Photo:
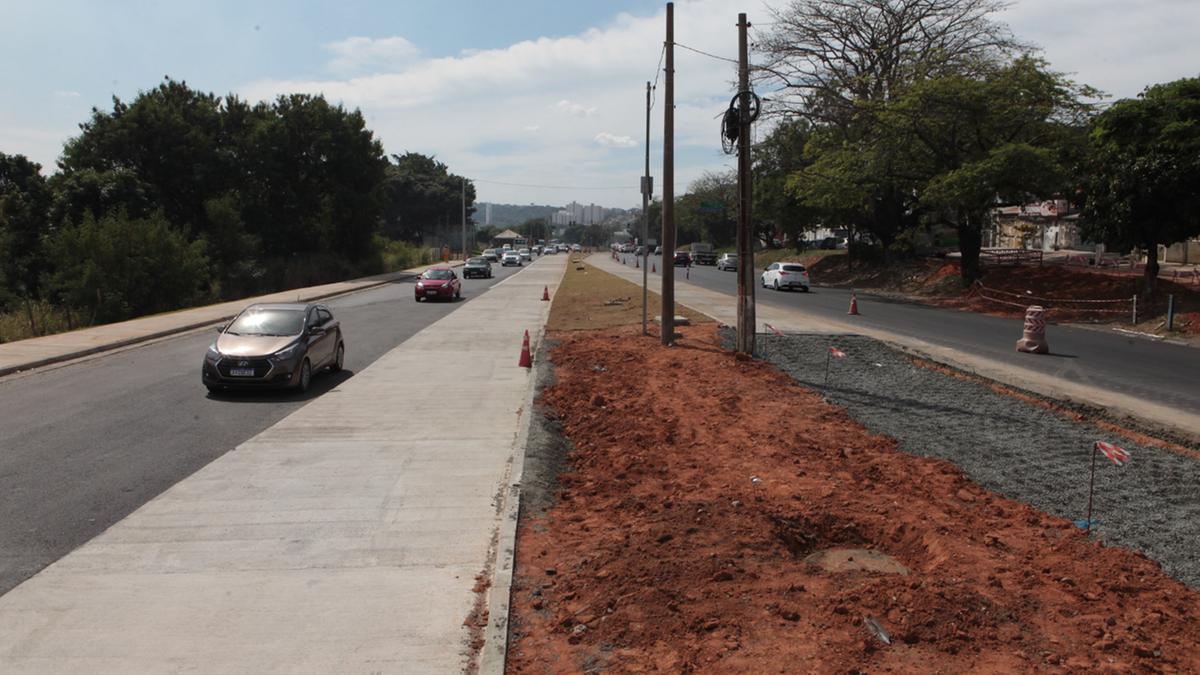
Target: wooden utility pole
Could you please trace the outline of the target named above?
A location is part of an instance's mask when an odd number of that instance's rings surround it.
[[[466,213],[465,190],[465,184],[466,180],[463,176],[462,181],[461,201],[462,205],[462,247],[463,255],[462,259],[464,263],[468,256],[466,229]]]
[[[750,147],[750,126],[751,122],[747,33],[748,25],[745,13],[738,13],[739,100],[738,131],[738,216],[737,245],[738,259],[737,263],[738,285],[736,352],[753,357],[755,350],[755,333],[756,329],[753,242],[751,222],[752,182]]]
[[[641,232],[643,251],[642,268],[643,272],[642,335],[648,335],[647,321],[648,317],[648,266],[649,259],[648,232],[648,214],[649,202],[652,192],[652,180],[650,174],[650,136],[651,114],[651,83],[647,80],[646,87],[646,132],[645,155],[645,169],[641,187],[643,208],[643,226]]]
[[[662,196],[662,234],[663,260],[661,297],[662,301],[661,341],[664,346],[672,346],[674,338],[674,257],[675,239],[673,197],[673,120],[674,106],[673,102],[674,86],[673,53],[673,3],[669,1],[666,5],[665,81],[664,110],[664,147]]]

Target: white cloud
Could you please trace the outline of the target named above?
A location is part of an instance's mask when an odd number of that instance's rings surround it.
[[[338,75],[349,75],[390,71],[410,65],[419,55],[420,50],[408,40],[402,37],[395,36],[386,38],[375,39],[364,37],[351,37],[341,41],[324,45],[325,50],[331,52],[334,56],[327,66],[330,71]]]
[[[521,128],[524,130],[528,132],[536,132],[540,130],[540,125],[528,125]]]
[[[576,117],[591,117],[597,112],[597,107],[587,107],[577,103],[573,103],[567,100],[560,100],[554,107],[559,110]]]
[[[600,145],[611,147],[629,148],[638,146],[638,142],[628,136],[620,136],[612,134],[608,132],[600,132],[594,137],[594,141]]]
[[[77,91],[61,90],[57,90],[53,92],[55,97],[62,99],[75,99],[80,97],[81,93]]]

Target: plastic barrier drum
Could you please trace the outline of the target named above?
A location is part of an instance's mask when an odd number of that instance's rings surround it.
[[[1023,337],[1016,343],[1016,350],[1022,352],[1044,354],[1049,353],[1049,348],[1045,333],[1045,323],[1044,308],[1036,305],[1027,307],[1023,330]]]

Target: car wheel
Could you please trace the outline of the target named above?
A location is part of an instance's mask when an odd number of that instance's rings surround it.
[[[779,291],[780,289],[779,283],[776,279],[773,283],[773,288],[775,291]]]
[[[307,392],[311,383],[311,365],[308,359],[306,357],[301,365],[300,375],[299,380],[296,386],[297,391],[301,393]]]
[[[344,343],[339,342],[335,354],[334,362],[329,367],[330,372],[340,372],[344,366]]]
[[[809,288],[808,286],[803,286],[802,289],[803,292],[808,293],[810,289]]]

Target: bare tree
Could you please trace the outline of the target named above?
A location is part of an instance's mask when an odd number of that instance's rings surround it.
[[[976,75],[985,67],[1032,47],[1017,42],[1006,25],[990,17],[1008,6],[1003,0],[794,0],[786,7],[773,11],[773,26],[757,36],[756,49],[763,59],[756,66],[756,80],[778,90],[773,96],[769,111],[803,115],[814,121],[842,126],[853,120],[856,109],[865,104],[887,102],[914,81],[947,74]]]

